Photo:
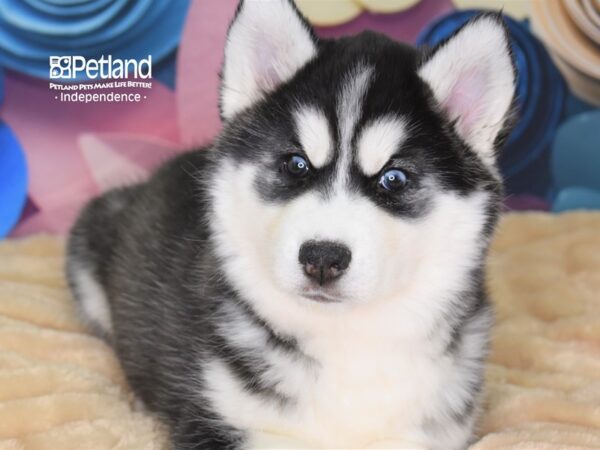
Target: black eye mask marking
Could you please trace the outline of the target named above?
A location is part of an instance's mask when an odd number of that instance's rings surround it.
[[[318,169],[314,168],[306,155],[297,148],[288,153],[278,154],[266,159],[260,166],[255,182],[255,186],[263,199],[268,202],[281,203],[291,200],[310,190],[327,191],[334,174],[335,161]]]
[[[428,176],[403,168],[412,165],[392,160],[378,173],[372,176],[365,176],[355,163],[351,170],[352,189],[358,194],[369,198],[374,204],[395,216],[407,218],[418,218],[427,213],[433,193],[428,187],[428,183],[424,183]],[[397,177],[406,177],[399,180],[389,180],[392,174]],[[386,188],[383,183],[387,183],[390,188]],[[387,175],[388,181],[384,180]]]

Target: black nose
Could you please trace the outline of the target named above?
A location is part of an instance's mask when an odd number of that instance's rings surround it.
[[[309,241],[302,244],[299,253],[299,261],[302,265],[305,273],[308,277],[312,278],[317,281],[321,286],[341,276],[348,267],[351,260],[351,252],[349,248],[342,244],[334,242],[324,241]]]

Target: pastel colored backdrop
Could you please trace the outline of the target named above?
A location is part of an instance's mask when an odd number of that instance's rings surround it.
[[[221,127],[218,112],[218,76],[227,26],[235,10],[237,0],[79,0],[0,0],[0,223],[0,234],[19,236],[42,231],[65,233],[86,200],[112,187],[145,179],[158,164],[180,151],[210,143]],[[555,139],[557,130],[572,117],[595,109],[589,99],[575,97],[556,62],[555,48],[530,32],[531,3],[527,1],[423,0],[298,0],[299,8],[305,12],[321,37],[336,37],[370,28],[409,43],[436,45],[481,8],[504,8],[519,70],[518,101],[520,119],[500,162],[508,187],[507,206],[517,209],[551,209],[561,210],[576,207],[599,207],[597,183],[588,180],[600,169],[598,143],[598,114],[589,113],[589,119],[578,119]],[[104,54],[132,58],[153,57],[153,87],[145,101],[138,103],[73,103],[57,101],[48,86],[49,55],[80,55],[93,57]]]

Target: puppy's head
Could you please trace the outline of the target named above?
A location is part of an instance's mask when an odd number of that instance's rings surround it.
[[[505,29],[499,16],[485,14],[473,20],[432,51],[418,51],[371,32],[337,40],[319,40],[289,0],[245,1],[241,4],[228,33],[222,72],[221,111],[225,127],[215,146],[216,169],[210,184],[213,206],[212,224],[217,249],[231,282],[263,311],[286,310],[291,304],[322,314],[390,301],[414,303],[442,289],[458,288],[481,263],[496,216],[501,191],[496,166],[496,151],[504,133],[514,93],[515,76]]]

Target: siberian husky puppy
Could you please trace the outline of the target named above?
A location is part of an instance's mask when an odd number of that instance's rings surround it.
[[[414,49],[372,32],[335,40],[319,39],[290,0],[247,1],[241,3],[228,32],[220,90],[223,130],[210,147],[186,153],[165,164],[145,183],[114,190],[90,202],[69,235],[67,274],[81,313],[90,326],[114,345],[130,384],[139,398],[169,426],[173,449],[252,449],[265,434],[296,440],[302,448],[376,448],[463,449],[472,441],[481,406],[483,375],[492,317],[484,286],[484,262],[503,194],[495,156],[505,137],[515,89],[515,74],[506,30],[499,15],[486,14],[473,19],[435,49]]]

